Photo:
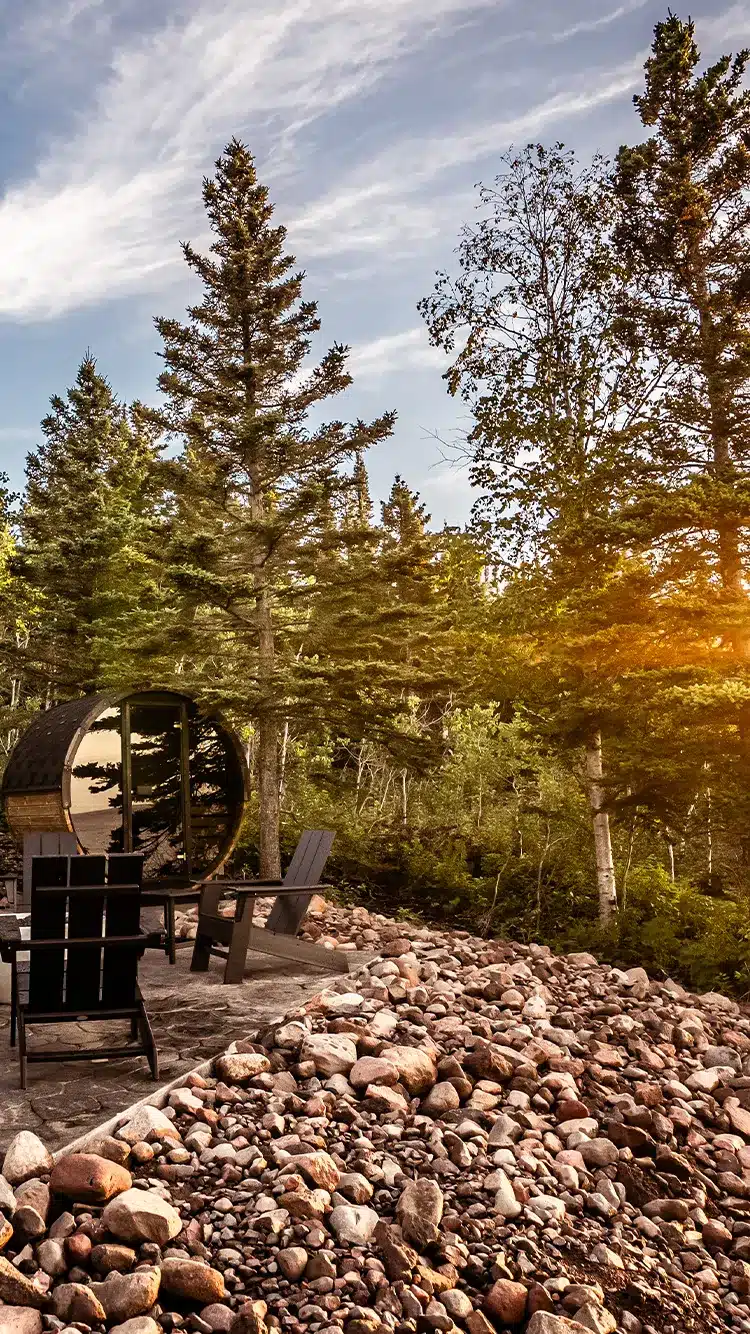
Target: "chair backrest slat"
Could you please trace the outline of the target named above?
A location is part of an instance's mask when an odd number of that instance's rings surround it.
[[[138,934],[141,909],[140,887],[143,873],[143,855],[125,854],[110,854],[108,861],[108,884],[112,886],[137,885],[137,890],[122,890],[107,897],[106,936],[124,936]],[[139,955],[131,946],[111,946],[104,951],[102,979],[102,1004],[104,1008],[116,1008],[124,1004],[132,1004],[136,993]]]
[[[88,855],[69,858],[68,938],[97,938],[103,935],[106,899],[105,893],[98,887],[95,891],[88,886],[104,886],[106,874],[106,858],[102,855]],[[96,946],[75,946],[67,948],[65,1008],[84,1012],[88,1009],[97,1008],[99,1003],[102,950]]]
[[[323,830],[306,830],[301,836],[283,881],[285,888],[315,884],[319,883],[335,837],[334,832]],[[304,917],[312,897],[311,893],[278,897],[271,910],[266,925],[267,929],[288,935],[295,935]]]
[[[65,856],[38,855],[33,857],[30,870],[31,895],[30,910],[30,939],[59,939],[64,942],[67,911],[67,896],[63,894],[45,895],[44,887],[60,887],[68,884],[69,857]],[[29,973],[29,1007],[40,1012],[62,1010],[64,1005],[65,960],[64,945],[59,949],[44,950],[44,958],[31,959]]]

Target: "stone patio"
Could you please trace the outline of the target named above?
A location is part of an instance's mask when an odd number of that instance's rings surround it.
[[[27,1091],[20,1091],[17,1054],[9,1045],[9,1006],[0,1005],[0,1154],[19,1129],[35,1130],[53,1152],[222,1050],[233,1040],[245,1037],[263,1022],[309,999],[332,980],[321,969],[249,953],[244,984],[237,986],[222,985],[223,961],[213,958],[208,973],[190,974],[191,948],[180,948],[175,966],[170,966],[162,951],[147,950],[138,973],[154,1031],[160,1059],[160,1082],[152,1082],[145,1058],[37,1064],[29,1066]],[[31,1029],[31,1044],[47,1048],[95,1045],[100,1040],[118,1041],[120,1029],[125,1041],[128,1028],[123,1024],[71,1023],[64,1026],[36,1026]]]

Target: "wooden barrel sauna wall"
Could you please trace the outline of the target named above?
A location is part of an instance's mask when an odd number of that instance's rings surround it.
[[[82,853],[143,852],[145,878],[205,878],[221,868],[236,843],[249,784],[243,749],[236,735],[216,717],[204,715],[190,697],[171,692],[110,692],[72,700],[38,715],[15,744],[3,777],[2,794],[9,826],[19,842],[26,833],[72,831]]]

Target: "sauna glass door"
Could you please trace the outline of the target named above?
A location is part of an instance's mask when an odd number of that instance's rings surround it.
[[[71,819],[80,844],[87,853],[132,852],[144,854],[144,880],[200,875],[217,865],[228,846],[245,797],[242,768],[230,736],[212,720],[201,715],[193,702],[167,694],[133,696],[105,711],[87,730],[76,752],[71,773]]]
[[[125,764],[129,802],[129,846],[126,850],[144,854],[144,879],[187,874],[183,801],[184,767],[183,761],[184,707],[182,702],[139,702],[132,700],[123,704]]]

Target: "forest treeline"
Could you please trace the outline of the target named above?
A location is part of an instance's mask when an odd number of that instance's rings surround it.
[[[446,352],[445,391],[463,402],[473,425],[456,449],[477,491],[470,522],[436,531],[419,496],[398,476],[386,501],[375,507],[368,488],[367,455],[394,431],[393,410],[370,422],[336,419],[334,401],[351,383],[344,344],[309,361],[321,323],[246,146],[233,139],[202,188],[212,243],[207,254],[182,246],[200,300],[180,320],[156,319],[163,365],[154,406],[122,403],[89,352],[68,392],[52,397],[20,496],[4,491],[0,561],[0,728],[4,757],[32,713],[83,692],[110,687],[186,689],[233,721],[248,747],[254,787],[237,861],[271,878],[304,825],[336,828],[334,870],[344,891],[383,907],[456,920],[473,929],[586,947],[683,977],[697,986],[750,984],[750,394],[750,101],[747,50],[702,69],[693,24],[671,15],[658,25],[635,107],[642,131],[615,159],[582,163],[563,144],[531,145],[505,154],[459,239],[452,270],[439,274],[419,307],[432,343]]]

